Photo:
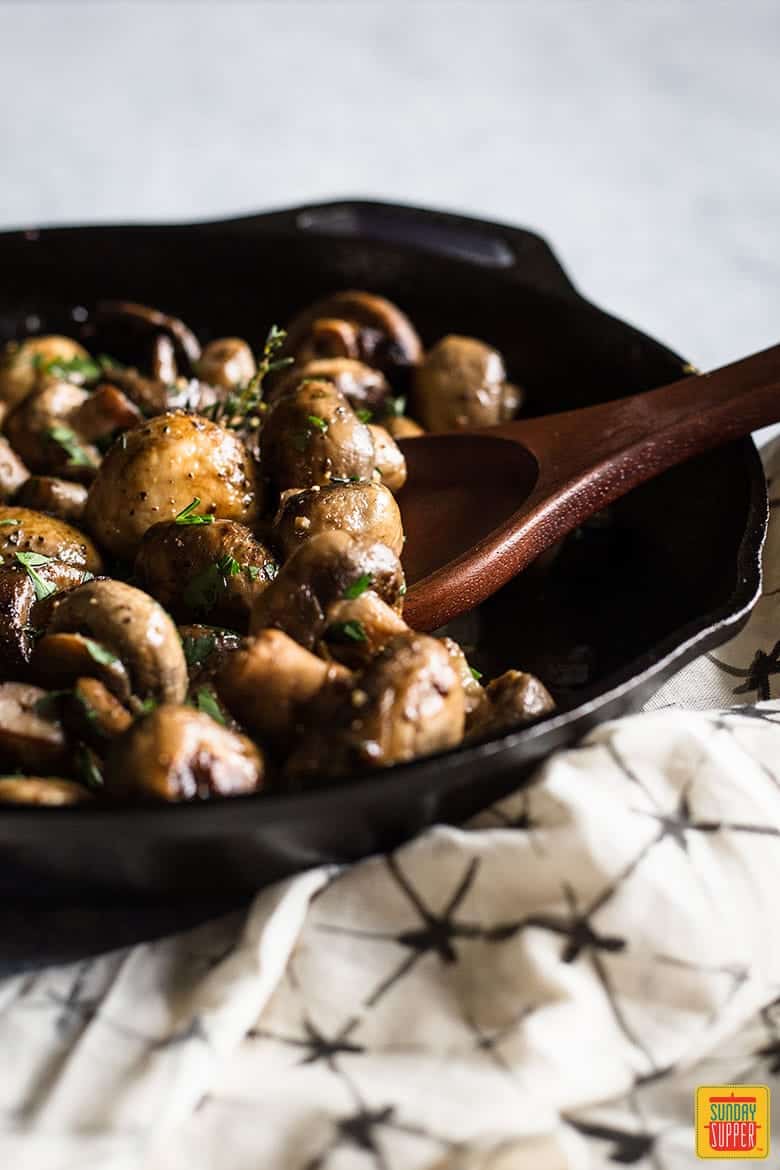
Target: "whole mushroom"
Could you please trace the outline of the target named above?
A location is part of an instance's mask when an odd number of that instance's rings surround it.
[[[78,529],[52,515],[15,505],[0,505],[0,555],[9,559],[19,559],[16,554],[30,554],[55,559],[73,567],[95,574],[102,572],[103,561],[92,540]],[[31,565],[40,569],[40,564],[36,563]]]
[[[447,335],[431,348],[415,374],[413,402],[415,414],[427,430],[441,431],[494,425],[509,417],[507,402],[513,402],[518,388],[512,385],[508,391],[504,363],[499,352],[478,339],[456,335]]]
[[[57,380],[58,375],[49,371],[51,367],[90,359],[87,351],[74,339],[57,335],[42,335],[29,338],[20,343],[12,342],[8,344],[0,357],[0,423],[6,413],[12,409],[34,390],[41,387],[48,381]]]
[[[273,535],[286,558],[299,546],[320,533],[333,530],[342,531],[354,537],[380,542],[388,546],[399,557],[404,541],[401,515],[394,497],[385,486],[373,483],[348,483],[313,487],[302,490],[284,493],[274,522]]]
[[[418,364],[422,357],[422,345],[417,332],[406,314],[386,298],[361,290],[345,290],[322,298],[298,315],[289,325],[285,352],[294,356],[298,365],[319,358],[346,358],[360,361],[390,376],[397,375]]]

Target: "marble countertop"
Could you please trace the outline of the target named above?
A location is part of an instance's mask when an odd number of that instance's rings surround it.
[[[780,44],[780,10],[774,0],[662,0],[642,5],[624,0],[557,0],[386,2],[187,3],[187,2],[0,4],[0,226],[119,220],[192,219],[349,195],[390,198],[477,214],[531,227],[550,239],[580,288],[602,305],[641,326],[706,368],[777,340],[780,303],[780,234],[778,226],[780,91],[775,70]]]

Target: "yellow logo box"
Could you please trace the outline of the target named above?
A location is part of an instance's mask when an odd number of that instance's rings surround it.
[[[764,1085],[735,1085],[699,1086],[696,1091],[695,1108],[696,1153],[700,1159],[726,1160],[747,1159],[760,1160],[768,1157],[770,1146],[770,1127],[769,1088]]]

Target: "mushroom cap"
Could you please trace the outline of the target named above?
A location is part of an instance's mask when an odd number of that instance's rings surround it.
[[[384,425],[369,424],[368,428],[371,433],[374,445],[375,459],[375,467],[381,478],[382,484],[393,493],[397,493],[404,486],[407,476],[407,469],[405,457],[392,436]]]
[[[0,500],[8,499],[22,488],[29,476],[29,472],[24,464],[5,436],[0,435]]]
[[[98,303],[95,316],[100,323],[111,322],[142,334],[156,335],[162,333],[170,337],[175,349],[176,356],[193,368],[201,356],[201,346],[196,336],[182,320],[153,307],[131,301],[117,300],[108,300]]]
[[[197,364],[196,371],[199,377],[209,384],[229,389],[235,389],[249,382],[256,372],[257,368],[251,348],[245,340],[236,337],[217,338],[207,344]]]
[[[444,337],[431,348],[415,373],[413,402],[415,414],[428,430],[440,431],[498,424],[503,416],[503,399],[506,376],[503,360],[499,352],[478,339],[453,334]]]
[[[181,702],[186,697],[188,676],[183,649],[174,623],[162,607],[146,593],[118,580],[102,578],[85,583],[55,599],[52,605],[52,614],[47,634],[76,633],[92,639],[121,661],[129,675],[134,695],[141,699],[152,698],[159,702]]]
[[[294,367],[274,384],[270,400],[274,401],[297,386],[303,379],[326,380],[332,382],[354,407],[378,410],[389,396],[391,388],[384,374],[379,370],[359,361],[344,357],[311,359]]]
[[[109,797],[182,801],[251,793],[262,787],[264,772],[263,758],[257,747],[246,737],[229,730],[207,715],[188,707],[166,704],[140,719],[114,743],[106,765],[106,793]]]
[[[69,381],[50,381],[29,394],[7,417],[4,428],[10,443],[32,471],[42,473],[65,474],[70,478],[91,480],[101,460],[99,450],[78,432],[75,416],[90,400],[90,395],[84,388]]]
[[[111,447],[90,489],[85,512],[88,525],[98,541],[118,557],[128,560],[134,556],[145,532],[155,523],[173,519],[197,497],[201,500],[201,512],[250,524],[256,519],[259,509],[259,484],[255,466],[241,440],[234,433],[201,416],[176,411],[154,417],[130,431]]]
[[[0,566],[0,678],[15,679],[26,677],[27,671],[40,629],[45,627],[51,599],[38,601],[32,580],[22,565],[13,561],[8,561]],[[82,570],[54,559],[34,570],[41,579],[56,590],[68,589],[82,583],[85,574]]]
[[[47,692],[39,687],[19,682],[0,683],[0,770],[17,768],[40,773],[69,771],[69,754],[63,730],[58,722],[41,711],[41,701],[47,699]]]
[[[0,401],[10,410],[34,390],[53,377],[45,371],[48,364],[57,360],[68,362],[75,358],[88,359],[88,353],[76,340],[58,335],[42,335],[29,338],[20,343],[12,342],[5,349],[0,360]]]
[[[0,555],[9,560],[18,552],[32,552],[61,561],[65,564],[96,574],[102,571],[102,559],[91,539],[78,529],[54,516],[27,508],[14,505],[0,505]]]
[[[27,478],[16,494],[16,499],[19,504],[33,511],[44,512],[68,523],[79,523],[83,515],[87,497],[87,489],[84,485],[68,480],[55,477],[34,475]]]
[[[409,318],[394,303],[383,297],[361,290],[343,290],[318,300],[297,316],[289,325],[285,351],[302,361],[327,357],[345,357],[362,361],[388,374],[418,364],[422,357],[422,343]],[[325,329],[318,330],[318,321],[329,323]],[[338,323],[346,323],[351,329],[338,328]]]
[[[393,495],[383,484],[369,483],[349,483],[310,487],[301,491],[291,491],[283,495],[274,524],[274,536],[285,557],[291,555],[300,544],[323,532],[334,530],[345,532],[354,537],[382,543],[400,557],[404,541],[401,514]]]

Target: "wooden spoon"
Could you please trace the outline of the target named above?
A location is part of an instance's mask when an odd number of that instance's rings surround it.
[[[410,474],[399,499],[407,539],[403,558],[409,584],[403,616],[415,629],[432,630],[482,602],[568,532],[631,489],[701,452],[780,420],[780,344],[708,374],[690,376],[656,390],[574,411],[517,421],[478,430],[425,435],[401,442]]]

